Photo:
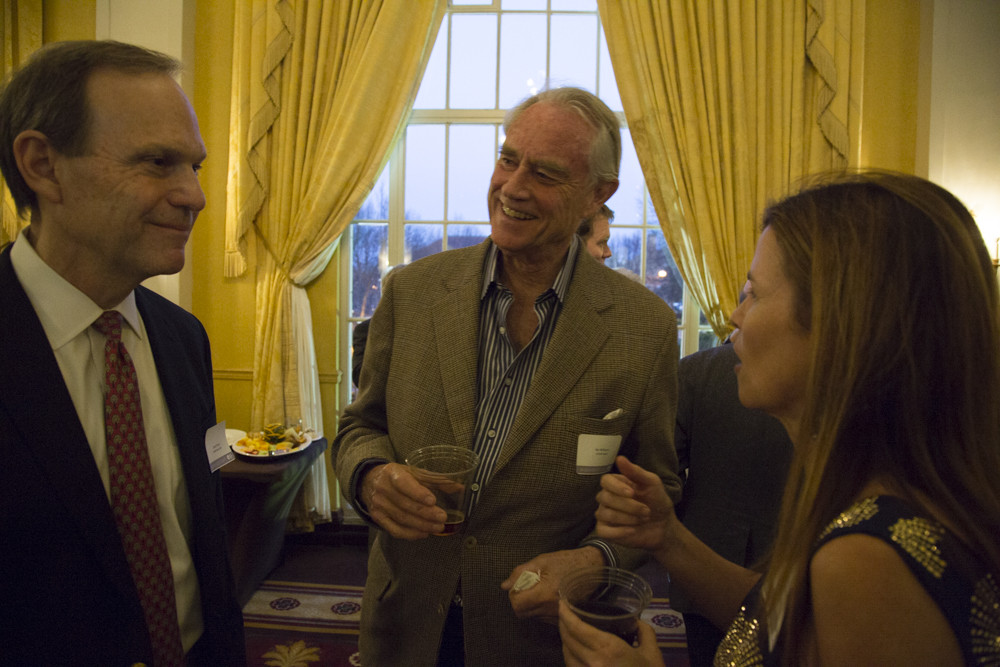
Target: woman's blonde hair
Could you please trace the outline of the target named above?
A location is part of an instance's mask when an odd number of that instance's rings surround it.
[[[762,226],[771,229],[781,251],[785,275],[797,290],[796,318],[811,332],[812,348],[807,397],[784,498],[775,545],[763,586],[765,610],[773,632],[779,627],[782,652],[789,664],[801,658],[809,618],[808,567],[816,540],[829,523],[852,504],[867,482],[883,479],[916,506],[946,522],[991,569],[1000,573],[1000,304],[995,267],[970,212],[947,190],[915,176],[869,171],[813,186],[768,208]]]

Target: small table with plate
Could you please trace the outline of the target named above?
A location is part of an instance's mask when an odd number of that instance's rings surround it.
[[[255,459],[241,455],[221,468],[226,518],[227,538],[238,597],[241,605],[245,605],[268,574],[279,565],[289,511],[312,465],[324,452],[328,445],[326,438],[318,438],[296,451],[283,455]]]

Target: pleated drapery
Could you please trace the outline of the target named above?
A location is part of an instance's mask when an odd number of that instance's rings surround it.
[[[43,17],[42,0],[4,0],[0,9],[0,29],[2,29],[2,41],[0,57],[0,77],[5,78],[16,69],[36,50],[42,45]],[[0,204],[0,247],[14,240],[21,228],[28,222],[19,218],[16,213],[16,207],[8,189],[4,186],[2,204]]]
[[[625,115],[653,204],[671,252],[684,279],[717,336],[724,337],[730,330],[728,319],[734,308],[757,242],[759,214],[769,200],[782,196],[806,174],[857,165],[863,52],[864,0],[716,0],[707,3],[684,0],[597,0]]]
[[[258,240],[252,426],[300,420],[322,435],[322,412],[309,301],[304,287],[324,272],[340,237],[367,196],[405,125],[444,13],[447,0],[313,0],[306,2],[258,0],[237,4],[234,48],[225,257],[225,276],[238,276],[246,270],[248,237]],[[304,484],[305,517],[293,507],[293,520],[300,529],[309,530],[313,520],[330,520],[331,513],[325,461],[319,460]]]

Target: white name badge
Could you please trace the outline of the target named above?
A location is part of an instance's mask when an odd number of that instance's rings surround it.
[[[578,447],[576,463],[576,473],[582,475],[597,475],[609,472],[612,467],[620,446],[622,437],[618,435],[604,435],[582,434],[578,436]]]
[[[207,430],[205,436],[205,443],[207,456],[210,463],[210,469],[213,473],[226,464],[235,459],[235,455],[229,446],[226,436],[226,422],[223,421]]]

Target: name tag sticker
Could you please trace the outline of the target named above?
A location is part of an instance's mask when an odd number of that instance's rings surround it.
[[[618,452],[622,437],[618,435],[604,435],[582,434],[578,436],[578,447],[576,463],[576,473],[582,475],[595,475],[604,474],[610,471]]]
[[[235,459],[235,455],[229,446],[226,436],[226,422],[222,421],[206,431],[205,440],[206,451],[210,465],[210,469],[213,473],[226,464]]]

